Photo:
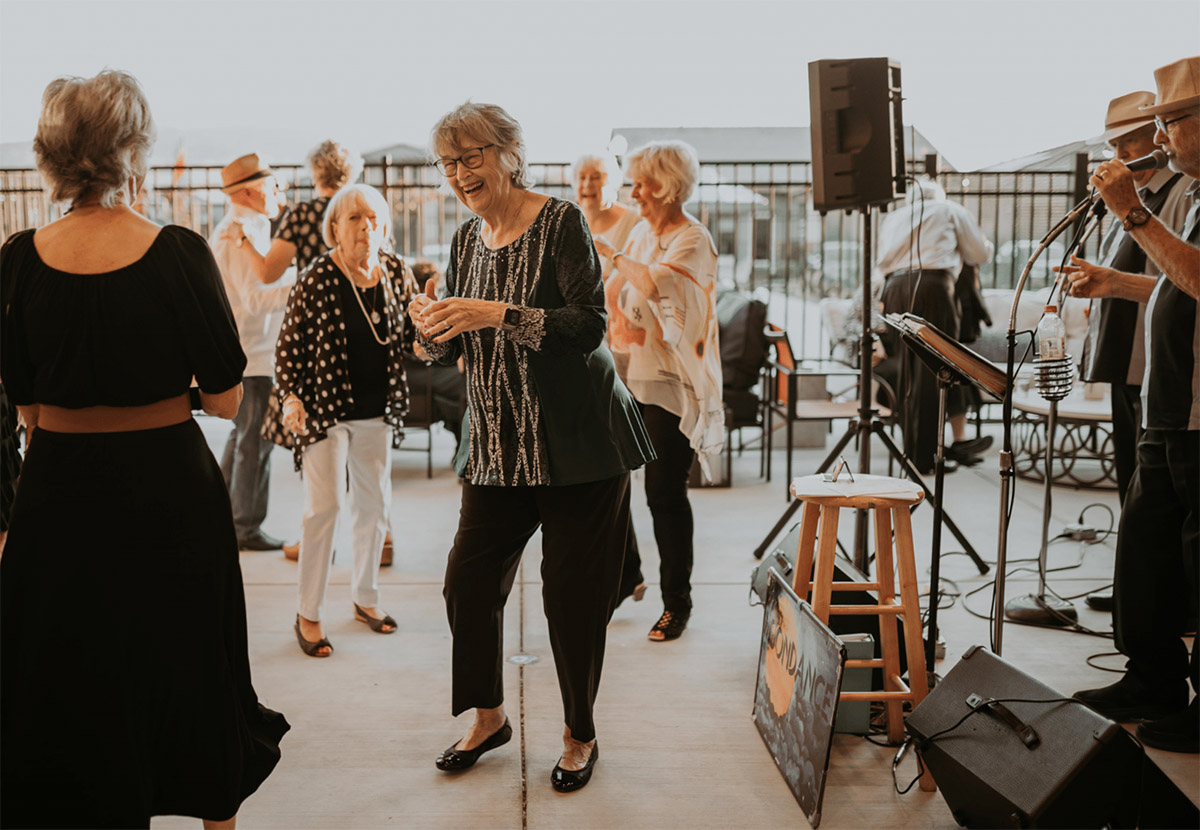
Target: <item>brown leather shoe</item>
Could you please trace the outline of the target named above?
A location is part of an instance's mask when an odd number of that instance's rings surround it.
[[[282,545],[282,550],[286,559],[293,561],[298,561],[300,547],[299,542]]]
[[[382,550],[381,567],[391,566],[393,563],[393,558],[394,552],[392,538],[390,531],[386,533]]]

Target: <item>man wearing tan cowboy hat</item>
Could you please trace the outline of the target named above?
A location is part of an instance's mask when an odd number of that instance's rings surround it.
[[[261,526],[267,515],[271,443],[262,437],[261,430],[273,384],[274,350],[292,280],[284,280],[269,286],[259,283],[250,250],[265,254],[271,246],[271,220],[279,215],[283,203],[271,169],[254,153],[237,158],[222,170],[223,190],[231,205],[209,242],[220,268],[247,362],[243,383],[244,396],[222,455],[221,468],[229,491],[239,546],[243,550],[279,550],[283,542],[264,533]],[[240,234],[226,231],[240,225]]]
[[[1179,236],[1141,203],[1134,176],[1121,160],[1099,164],[1091,181],[1112,214],[1165,275],[1160,280],[1081,266],[1068,273],[1072,294],[1079,296],[1111,296],[1146,302],[1146,371],[1143,382],[1143,435],[1138,445],[1138,462],[1123,508],[1117,542],[1114,621],[1115,645],[1128,659],[1124,676],[1114,685],[1075,693],[1077,698],[1113,720],[1141,721],[1136,733],[1145,745],[1176,752],[1200,753],[1200,702],[1189,699],[1188,676],[1194,689],[1200,689],[1200,667],[1194,642],[1190,656],[1181,638],[1188,597],[1197,594],[1197,566],[1200,561],[1200,303],[1200,184],[1194,183],[1188,189],[1189,211]],[[1138,109],[1156,120],[1155,142],[1166,152],[1172,169],[1195,178],[1200,177],[1200,59],[1199,55],[1156,69],[1156,103]]]
[[[1141,386],[1145,365],[1144,336],[1144,303],[1113,297],[1093,299],[1088,315],[1088,328],[1081,361],[1081,377],[1084,381],[1110,384],[1113,444],[1119,496],[1123,503],[1136,462],[1136,445],[1141,429]],[[1116,97],[1109,104],[1101,140],[1106,142],[1119,161],[1126,162],[1151,154],[1155,149],[1153,116],[1139,112],[1139,107],[1152,105],[1155,99],[1153,92],[1139,91]],[[1171,169],[1150,169],[1133,173],[1143,204],[1174,232],[1182,231],[1188,207],[1186,191],[1193,180]],[[1100,249],[1099,267],[1129,274],[1142,274],[1156,277],[1161,273],[1119,221],[1113,221]],[[1075,267],[1086,268],[1091,263],[1075,258]]]

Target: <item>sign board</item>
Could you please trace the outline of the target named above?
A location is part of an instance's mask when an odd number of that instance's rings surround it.
[[[833,632],[816,617],[808,603],[800,600],[772,567],[769,574],[753,718],[760,734],[785,780],[813,828],[819,827],[822,800],[846,655],[845,647]]]

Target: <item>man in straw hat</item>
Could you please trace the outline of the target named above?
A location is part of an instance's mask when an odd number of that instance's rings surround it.
[[[1190,658],[1181,637],[1188,598],[1197,592],[1196,574],[1200,555],[1200,303],[1200,183],[1188,188],[1189,211],[1179,236],[1146,208],[1137,192],[1136,179],[1121,160],[1099,164],[1091,181],[1112,214],[1165,275],[1148,289],[1147,278],[1083,267],[1070,271],[1071,293],[1081,296],[1113,296],[1146,302],[1147,364],[1143,384],[1143,435],[1138,445],[1138,462],[1124,503],[1117,542],[1114,621],[1115,644],[1128,658],[1125,675],[1111,686],[1078,692],[1076,697],[1113,720],[1140,721],[1136,734],[1146,745],[1175,752],[1200,753],[1200,702],[1189,699],[1188,676],[1194,689],[1200,688],[1200,668],[1194,643]],[[1156,120],[1155,141],[1168,156],[1171,169],[1200,178],[1200,59],[1197,55],[1155,70],[1156,102],[1138,109]]]
[[[267,515],[271,444],[260,435],[273,384],[274,352],[286,301],[292,285],[291,280],[263,286],[257,278],[251,249],[263,255],[271,248],[271,220],[279,215],[283,203],[271,169],[255,154],[244,155],[222,169],[223,192],[229,197],[230,209],[215,229],[210,244],[220,268],[247,362],[243,383],[244,397],[222,456],[221,467],[230,495],[236,532],[241,550],[278,550],[284,542],[266,534],[260,526]],[[241,226],[241,234],[226,232],[235,222]]]
[[[1141,424],[1141,385],[1145,368],[1144,321],[1145,303],[1114,297],[1093,299],[1088,316],[1088,330],[1083,349],[1081,372],[1083,381],[1111,384],[1112,431],[1119,496],[1123,503],[1136,462],[1136,446]],[[1138,91],[1112,99],[1108,107],[1104,132],[1099,138],[1107,143],[1118,160],[1125,162],[1149,155],[1156,149],[1154,117],[1140,112],[1138,108],[1154,104],[1154,92]],[[1133,173],[1142,203],[1174,232],[1182,232],[1188,207],[1186,191],[1192,180],[1171,169],[1149,169]],[[1101,246],[1098,266],[1127,274],[1157,276],[1161,273],[1119,221],[1113,221]],[[1076,267],[1087,267],[1091,263],[1073,258]]]

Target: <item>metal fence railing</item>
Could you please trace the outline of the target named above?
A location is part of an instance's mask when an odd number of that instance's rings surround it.
[[[721,282],[747,290],[765,287],[771,295],[781,294],[806,304],[824,297],[849,297],[861,280],[861,216],[857,213],[836,212],[823,215],[811,209],[811,165],[807,162],[703,163],[700,184],[687,208],[709,227],[718,250]],[[950,197],[964,204],[977,218],[996,248],[996,257],[980,270],[984,287],[1012,288],[1030,254],[1045,231],[1077,201],[1085,162],[1070,172],[941,172],[936,175]],[[394,244],[403,256],[428,258],[444,266],[454,229],[469,215],[443,185],[438,172],[426,165],[390,163],[386,160],[367,164],[363,179],[383,192],[393,211]],[[144,211],[153,221],[185,225],[208,237],[226,210],[218,166],[153,167],[143,194]],[[46,198],[37,171],[0,169],[0,239],[23,228],[40,226],[58,215]],[[573,198],[568,164],[537,164],[530,166],[538,190],[564,198]],[[292,203],[314,196],[308,169],[298,164],[274,167]],[[1032,273],[1031,289],[1049,284],[1051,266],[1061,259],[1063,247],[1057,244]],[[1089,240],[1088,253],[1094,253],[1104,229]]]

